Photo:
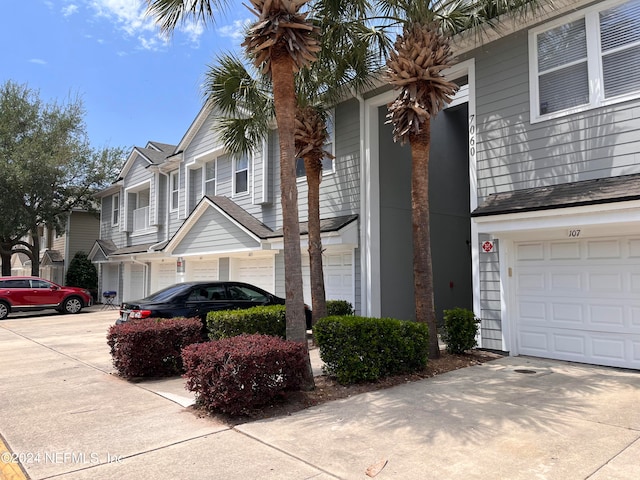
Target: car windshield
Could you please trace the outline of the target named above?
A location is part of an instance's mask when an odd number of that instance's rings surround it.
[[[160,302],[165,301],[177,295],[183,294],[191,288],[191,285],[187,284],[177,284],[165,288],[156,292],[149,296],[143,299],[148,302]]]

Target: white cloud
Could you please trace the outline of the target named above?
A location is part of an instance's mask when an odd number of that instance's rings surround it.
[[[86,0],[88,5],[93,9],[96,15],[112,22],[129,37],[137,39],[141,48],[147,50],[158,50],[166,46],[168,39],[163,36],[151,16],[146,16],[146,0]],[[176,33],[185,35],[190,43],[197,47],[200,39],[205,30],[204,25],[189,21],[179,24],[176,28]]]
[[[79,8],[77,5],[73,4],[69,4],[62,8],[62,10],[63,16],[67,17],[72,15],[78,12]]]
[[[40,65],[46,65],[47,63],[46,61],[41,59],[35,58],[29,60],[29,63],[32,63]]]
[[[225,37],[231,38],[236,41],[244,39],[245,31],[248,26],[252,23],[252,19],[247,18],[240,20],[235,20],[232,24],[224,26],[217,28],[217,31],[220,36]]]

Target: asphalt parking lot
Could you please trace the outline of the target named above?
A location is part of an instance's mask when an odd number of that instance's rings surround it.
[[[193,478],[240,479],[367,479],[376,473],[376,479],[591,479],[640,479],[640,372],[521,357],[509,357],[424,380],[320,405],[289,416],[229,427],[195,411],[181,378],[132,383],[115,376],[106,343],[106,331],[118,312],[103,312],[94,307],[78,315],[15,315],[0,323],[0,434],[14,459],[21,459],[24,471],[16,473],[16,463],[4,464],[3,478],[25,473],[32,479]]]

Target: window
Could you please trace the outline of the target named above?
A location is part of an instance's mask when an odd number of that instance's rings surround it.
[[[322,162],[322,176],[334,173],[334,163],[332,158],[323,157]],[[296,161],[296,177],[300,179],[301,178],[306,178],[306,170],[303,158],[298,158]]]
[[[210,196],[216,196],[216,169],[217,165],[215,160],[206,163],[204,167],[204,186],[203,190],[205,195]]]
[[[235,194],[248,193],[248,177],[249,161],[247,155],[241,157],[234,160],[235,169],[234,178],[234,190]]]
[[[178,209],[179,195],[179,180],[178,171],[170,172],[170,208],[173,212]]]
[[[640,96],[640,0],[634,0],[621,3],[606,2],[604,10],[602,5],[582,12],[568,22],[534,30],[530,34],[531,68],[531,121],[543,120],[618,102]]]
[[[112,225],[116,227],[119,223],[120,201],[120,197],[119,193],[117,193],[112,196]]]

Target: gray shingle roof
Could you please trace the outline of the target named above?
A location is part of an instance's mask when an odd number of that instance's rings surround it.
[[[273,230],[265,225],[237,204],[227,197],[221,196],[212,196],[208,198],[217,206],[238,223],[258,237],[262,239],[283,237],[283,229]],[[321,232],[331,232],[339,230],[359,217],[356,215],[347,215],[320,220]],[[300,234],[308,234],[308,222],[300,222]]]
[[[217,206],[238,223],[259,238],[263,239],[273,236],[273,231],[237,204],[227,197],[221,196],[209,196],[208,198]]]
[[[481,205],[471,213],[472,217],[496,215],[581,206],[636,200],[640,199],[640,174],[633,174],[620,176],[566,183],[557,185],[525,189],[489,195]]]

